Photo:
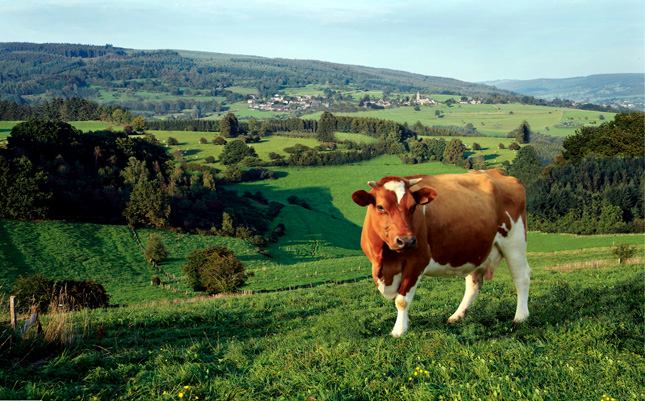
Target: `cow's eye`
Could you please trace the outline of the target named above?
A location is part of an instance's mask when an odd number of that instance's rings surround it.
[[[376,207],[378,212],[381,213],[385,213],[385,210],[383,206],[381,205],[377,205]]]

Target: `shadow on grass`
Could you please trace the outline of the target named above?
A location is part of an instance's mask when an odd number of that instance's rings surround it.
[[[3,273],[0,276],[0,280],[5,280],[7,284],[11,283],[12,284],[19,275],[30,275],[35,273],[31,267],[27,262],[23,254],[12,240],[5,226],[6,220],[0,219],[0,253],[11,265],[2,266]]]
[[[360,243],[361,227],[346,219],[339,209],[334,206],[329,189],[321,187],[309,187],[292,190],[277,189],[264,182],[258,182],[228,187],[241,194],[247,191],[252,193],[259,192],[270,201],[276,201],[285,205],[273,222],[273,226],[282,223],[286,228],[284,236],[279,239],[277,243],[271,245],[270,250],[273,260],[281,264],[292,264],[319,260],[333,257],[334,253],[345,254],[349,251],[355,251],[360,252]],[[290,196],[295,196],[306,203],[310,208],[292,204],[287,201]],[[346,194],[350,197],[351,193]]]

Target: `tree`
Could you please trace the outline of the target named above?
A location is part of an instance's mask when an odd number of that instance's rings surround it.
[[[525,144],[530,142],[531,132],[530,126],[527,121],[523,121],[518,128],[515,129],[508,134],[508,137],[513,138],[520,144]]]
[[[521,148],[517,153],[513,161],[508,170],[509,174],[521,180],[527,188],[529,187],[538,179],[543,168],[541,161],[535,150],[530,144]]]
[[[214,294],[225,292],[233,292],[243,285],[249,275],[245,271],[244,265],[238,260],[233,252],[224,247],[215,246],[207,248],[194,250],[188,255],[187,262],[183,267],[183,271],[187,277],[189,283],[195,291],[205,291],[209,293]]]
[[[322,142],[335,142],[336,119],[333,114],[327,112],[323,112],[321,116],[317,127],[316,134],[317,139]]]
[[[447,145],[444,151],[443,159],[448,163],[454,164],[458,164],[462,162],[464,158],[464,152],[466,151],[466,147],[461,140],[457,139],[452,139]]]
[[[150,263],[158,264],[164,260],[169,255],[160,235],[156,234],[150,234],[144,251],[144,255],[146,259]]]
[[[131,186],[130,196],[123,214],[130,226],[135,227],[140,225],[158,227],[163,227],[167,224],[170,213],[170,206],[166,194],[163,189],[163,183],[158,179],[149,179],[150,175],[144,162],[131,157],[128,164],[122,173],[125,182]]]
[[[613,121],[603,123],[597,127],[582,127],[573,135],[566,138],[563,144],[564,149],[563,156],[566,161],[577,162],[587,156],[614,157],[612,156],[639,157],[645,155],[645,141],[643,141],[643,128],[645,124],[645,113],[618,113]]]
[[[135,132],[139,133],[143,133],[146,127],[146,122],[144,117],[142,116],[137,116],[132,119],[131,125]]]
[[[227,143],[224,147],[222,152],[220,156],[220,161],[226,165],[230,165],[238,163],[246,157],[249,156],[253,157],[257,157],[257,154],[253,148],[247,145],[244,141],[240,140],[234,140]]]
[[[234,113],[228,112],[220,121],[220,132],[222,136],[231,138],[239,136],[239,122],[237,118]]]
[[[47,210],[46,202],[52,195],[41,188],[47,180],[45,173],[34,168],[31,162],[27,157],[23,156],[13,160],[8,160],[0,155],[0,217],[16,219],[26,219],[41,218],[45,216]]]

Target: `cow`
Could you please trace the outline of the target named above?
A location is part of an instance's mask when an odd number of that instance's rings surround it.
[[[361,236],[361,248],[371,262],[372,277],[381,294],[388,299],[393,299],[397,310],[397,318],[391,335],[398,338],[407,331],[409,324],[408,312],[421,276],[465,276],[465,294],[455,313],[448,318],[448,323],[456,323],[462,319],[480,291],[484,278],[490,280],[501,259],[506,258],[517,293],[517,303],[514,322],[523,322],[529,317],[528,298],[530,279],[530,270],[526,255],[527,244],[526,227],[526,199],[524,187],[518,179],[505,175],[495,169],[461,174],[419,175],[402,177],[392,176],[368,182],[371,191],[359,190],[352,194],[353,202],[367,208]]]

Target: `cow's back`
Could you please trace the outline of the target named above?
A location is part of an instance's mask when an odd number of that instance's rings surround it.
[[[487,170],[461,174],[446,174],[430,176],[414,176],[423,178],[413,189],[427,185],[436,189],[438,196],[432,202],[425,206],[425,217],[428,230],[428,240],[433,261],[444,265],[461,266],[469,262],[477,266],[486,259],[497,234],[504,236],[520,216],[525,223],[525,189],[517,178],[502,175],[498,170]]]

